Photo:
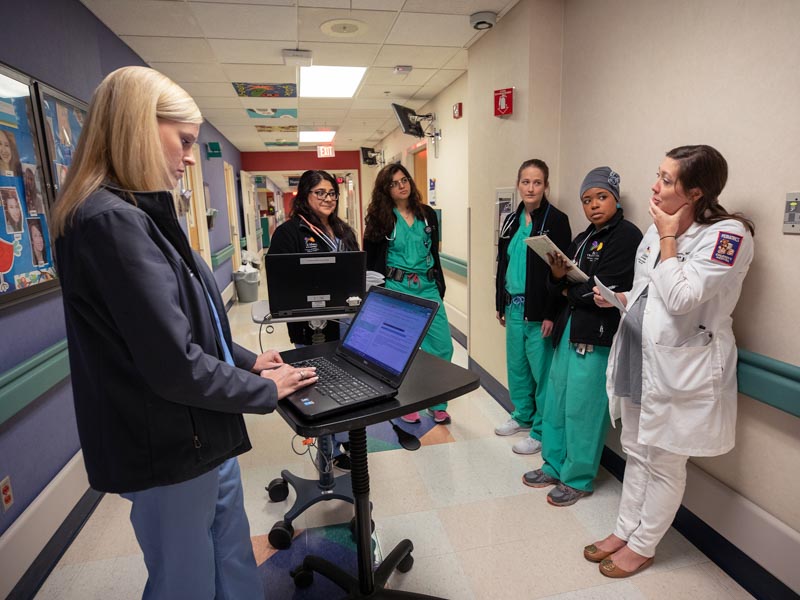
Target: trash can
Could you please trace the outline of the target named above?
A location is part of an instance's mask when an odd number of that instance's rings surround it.
[[[239,302],[253,302],[258,300],[259,272],[256,270],[248,272],[242,271],[236,271],[233,273],[235,286]]]

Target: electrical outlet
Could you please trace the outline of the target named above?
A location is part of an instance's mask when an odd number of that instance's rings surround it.
[[[2,497],[2,501],[3,511],[6,512],[10,509],[13,504],[13,494],[10,480],[10,476],[6,476],[0,483],[0,496]]]

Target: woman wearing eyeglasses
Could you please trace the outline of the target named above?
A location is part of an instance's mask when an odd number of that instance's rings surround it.
[[[357,239],[351,227],[336,214],[339,200],[339,188],[335,178],[324,170],[310,170],[303,173],[298,184],[298,191],[289,219],[275,230],[270,244],[269,253],[302,253],[352,251],[359,250]],[[309,345],[315,342],[320,343],[339,339],[339,324],[329,320],[323,330],[313,330],[308,322],[287,323],[290,339],[294,344]]]
[[[298,184],[298,191],[289,219],[275,230],[268,253],[303,253],[353,251],[359,251],[358,243],[354,231],[346,222],[337,216],[339,189],[336,179],[325,170],[309,170],[303,173]],[[338,340],[342,330],[346,330],[346,325],[329,319],[321,329],[313,329],[310,322],[287,322],[290,339],[297,347]],[[333,465],[342,470],[350,470],[347,432],[334,436]],[[345,448],[343,453],[340,443]]]
[[[422,350],[449,361],[453,354],[453,346],[443,301],[445,284],[438,253],[439,234],[438,222],[435,212],[422,202],[420,193],[406,168],[398,163],[385,166],[378,174],[365,220],[364,249],[367,255],[367,268],[385,275],[387,288],[439,302],[439,309],[421,345]],[[450,423],[450,416],[447,412],[447,402],[430,407],[429,412],[437,424]],[[418,412],[401,417],[407,423],[418,423],[420,419]]]

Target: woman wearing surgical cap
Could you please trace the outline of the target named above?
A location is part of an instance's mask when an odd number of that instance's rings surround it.
[[[551,272],[547,284],[551,293],[563,295],[568,301],[556,320],[553,334],[554,354],[547,387],[542,426],[542,468],[524,474],[522,482],[531,487],[553,487],[546,497],[553,506],[569,506],[592,492],[609,421],[605,376],[610,347],[620,319],[619,311],[611,307],[600,308],[593,299],[596,276],[605,285],[621,291],[630,289],[633,280],[635,253],[642,236],[639,229],[624,218],[620,202],[619,175],[605,165],[589,171],[581,186],[579,197],[590,225],[571,242],[566,254],[548,254]],[[589,279],[581,283],[568,279],[567,273],[575,264]]]
[[[584,558],[599,563],[600,574],[613,578],[626,577],[651,566],[657,545],[669,528],[680,505],[686,484],[686,464],[689,456],[715,456],[728,452],[734,446],[737,408],[736,350],[731,314],[738,301],[743,282],[753,258],[753,223],[740,214],[730,214],[717,200],[727,180],[727,162],[717,150],[704,144],[674,148],[661,162],[650,200],[650,214],[653,220],[637,252],[635,277],[631,291],[615,295],[627,309],[611,350],[607,373],[610,415],[622,419],[621,445],[627,457],[618,517],[613,534],[584,548]],[[595,295],[597,306],[610,306],[601,296]]]

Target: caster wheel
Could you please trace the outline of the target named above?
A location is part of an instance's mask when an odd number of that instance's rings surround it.
[[[314,576],[313,571],[304,569],[301,565],[295,569],[290,573],[297,588],[307,588],[312,585]]]
[[[349,526],[352,534],[355,536],[356,528],[356,524],[355,517],[353,517],[350,521]],[[370,519],[371,527],[371,533],[374,533],[375,529],[375,524],[374,520]]]
[[[414,561],[413,555],[409,553],[409,554],[405,556],[401,562],[397,565],[397,570],[402,573],[407,573],[413,567]]]
[[[294,530],[291,524],[284,521],[278,521],[273,526],[268,535],[268,540],[273,547],[280,550],[287,549],[290,547],[293,538]]]
[[[280,502],[286,499],[288,495],[288,485],[286,481],[281,478],[275,478],[265,488],[268,493],[269,497],[272,502]]]

